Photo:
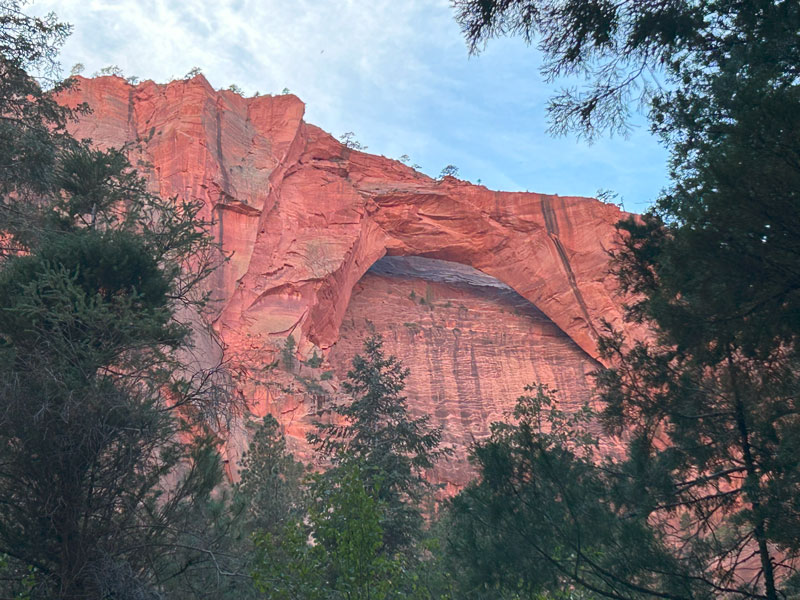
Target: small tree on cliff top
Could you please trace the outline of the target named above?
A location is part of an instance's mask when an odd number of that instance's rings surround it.
[[[360,143],[356,138],[354,132],[345,132],[338,138],[344,146],[350,149],[361,151],[367,150],[367,146]]]
[[[459,168],[455,165],[449,164],[442,169],[438,177],[439,180],[443,180],[446,177],[458,177],[459,172]]]

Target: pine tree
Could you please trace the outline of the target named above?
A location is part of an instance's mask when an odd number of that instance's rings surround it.
[[[213,268],[214,248],[198,204],[162,199],[147,192],[145,182],[134,172],[120,150],[99,151],[71,138],[65,130],[71,112],[58,106],[53,94],[70,82],[44,90],[29,69],[53,70],[57,48],[70,29],[51,16],[41,20],[24,15],[19,2],[0,2],[0,62],[3,72],[0,94],[2,174],[0,185],[0,227],[4,249],[0,272],[0,464],[0,553],[6,557],[0,588],[6,597],[24,593],[33,598],[151,597],[188,564],[213,566],[213,550],[196,545],[177,569],[175,559],[197,505],[207,502],[222,473],[209,422],[215,412],[226,409],[226,395],[217,388],[215,373],[183,362],[183,352],[190,344],[190,329],[177,315],[202,309],[206,300],[201,284]]]
[[[382,337],[373,334],[364,344],[364,355],[356,355],[343,388],[353,398],[351,403],[334,405],[331,410],[335,419],[332,424],[318,424],[318,433],[309,436],[309,440],[321,454],[329,456],[334,464],[326,475],[335,481],[342,469],[355,462],[360,466],[367,489],[377,490],[375,499],[385,504],[386,510],[381,523],[384,539],[384,551],[390,554],[402,549],[408,549],[419,536],[423,523],[420,503],[434,488],[424,477],[425,471],[432,468],[437,460],[450,454],[450,449],[440,447],[441,428],[430,428],[428,416],[413,419],[409,416],[406,399],[402,394],[408,372],[394,356],[384,356]],[[346,421],[341,425],[336,422],[337,418]]]
[[[273,416],[267,415],[258,426],[251,440],[247,451],[240,460],[240,480],[237,491],[246,504],[248,529],[275,533],[302,508],[302,486],[305,467],[287,451],[285,439],[280,431],[280,426]]]
[[[800,416],[797,343],[800,332],[800,283],[797,266],[800,255],[800,144],[797,137],[800,93],[798,82],[800,8],[794,3],[765,0],[692,2],[458,2],[459,20],[473,45],[508,32],[539,40],[546,57],[546,76],[583,73],[589,80],[586,95],[569,89],[551,103],[555,130],[578,129],[592,137],[602,128],[624,129],[628,112],[626,103],[636,84],[655,72],[669,84],[644,90],[652,126],[671,150],[671,185],[645,217],[620,224],[622,248],[614,254],[612,269],[632,300],[627,317],[652,327],[652,340],[637,342],[609,329],[599,348],[611,368],[600,371],[597,386],[605,406],[602,417],[607,433],[626,441],[626,458],[595,472],[599,502],[624,525],[645,517],[649,538],[634,535],[628,540],[651,562],[604,566],[603,594],[612,597],[754,597],[775,599],[794,591],[800,548],[800,464],[795,460],[800,443]],[[604,558],[619,551],[613,536],[595,539],[594,555]],[[561,548],[558,538],[532,540]]]

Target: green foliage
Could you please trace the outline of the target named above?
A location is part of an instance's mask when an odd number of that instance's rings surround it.
[[[681,541],[685,553],[708,568],[705,578],[712,582],[733,580],[743,565],[743,556],[757,548],[758,564],[748,566],[774,585],[791,573],[774,559],[772,548],[780,547],[783,557],[800,556],[797,534],[800,524],[795,514],[785,510],[800,490],[800,474],[796,460],[790,457],[800,445],[800,430],[796,425],[799,412],[795,397],[800,384],[792,356],[778,358],[768,365],[736,354],[711,364],[702,352],[685,353],[670,347],[637,344],[627,349],[617,333],[603,340],[603,355],[612,357],[618,366],[599,373],[598,386],[606,406],[603,415],[607,429],[613,433],[626,429],[630,459],[619,467],[631,478],[623,491],[633,496],[648,513],[661,516],[664,512],[681,521],[683,528],[672,536]],[[729,586],[745,591],[746,585],[736,583]]]
[[[11,260],[0,273],[0,296],[4,297],[5,307],[0,313],[0,327],[6,342],[21,350],[33,351],[44,346],[58,345],[53,351],[78,353],[92,355],[105,364],[114,357],[99,351],[103,346],[110,352],[123,352],[145,340],[159,339],[164,343],[177,344],[183,337],[183,329],[171,327],[167,296],[169,283],[154,257],[135,235],[120,231],[101,232],[87,231],[59,236],[40,245],[37,253]],[[135,325],[122,319],[133,312],[141,315],[141,322]],[[83,347],[74,345],[75,339],[90,338],[93,344]]]
[[[402,163],[410,167],[415,170],[418,170],[422,167],[416,163],[412,163],[410,157],[406,154],[402,154],[397,160]]]
[[[454,165],[446,165],[441,171],[438,177],[439,180],[443,180],[446,177],[458,177],[459,172],[459,168]]]
[[[542,386],[528,389],[536,394],[520,398],[513,416],[516,423],[493,423],[490,440],[475,445],[471,455],[480,477],[453,499],[445,521],[452,572],[465,573],[463,595],[519,590],[531,594],[564,592],[576,585],[605,598],[715,598],[724,595],[764,598],[764,589],[738,577],[743,568],[765,577],[759,555],[759,535],[769,540],[767,551],[780,546],[785,557],[796,556],[795,517],[784,509],[796,497],[797,471],[793,452],[799,436],[792,419],[783,423],[775,411],[791,409],[793,400],[777,394],[798,388],[792,374],[785,371],[780,382],[761,381],[757,403],[737,360],[729,372],[703,370],[685,360],[680,362],[638,346],[626,354],[617,336],[614,348],[617,368],[601,371],[599,385],[607,406],[602,416],[608,427],[630,439],[624,458],[603,458],[596,452],[597,442],[588,427],[596,420],[588,407],[570,415],[559,410],[554,394]],[[772,563],[777,591],[787,593],[789,569],[779,562]],[[743,424],[752,443],[749,448],[742,445]],[[608,338],[603,350],[611,357]]]
[[[490,37],[509,33],[537,39],[545,54],[546,77],[582,75],[589,85],[564,92],[550,103],[554,131],[577,129],[590,137],[605,129],[626,130],[629,96],[636,90],[649,109],[652,127],[670,149],[672,184],[645,218],[621,223],[623,247],[614,254],[612,267],[624,290],[632,294],[627,318],[651,327],[655,333],[648,343],[626,340],[609,328],[599,348],[611,368],[599,372],[598,388],[606,407],[601,417],[609,434],[625,434],[626,458],[614,466],[615,475],[603,484],[620,515],[646,515],[652,538],[671,541],[663,546],[674,566],[665,567],[663,555],[642,566],[671,580],[673,597],[762,597],[773,600],[786,594],[800,553],[800,520],[795,505],[800,489],[800,465],[792,458],[800,446],[797,343],[800,330],[800,284],[796,269],[800,238],[798,115],[800,88],[796,74],[800,53],[797,37],[800,15],[797,4],[777,1],[678,3],[662,0],[654,2],[455,1],[456,14],[474,51]],[[637,582],[651,595],[668,590],[667,582],[655,589],[626,564],[609,571],[623,586]],[[632,539],[645,558],[653,542]],[[648,85],[655,76],[666,84]]]
[[[383,544],[383,531],[380,523],[383,519],[383,507],[377,499],[380,495],[379,487],[366,488],[366,477],[356,463],[352,463],[340,471],[337,484],[330,486],[330,479],[321,479],[312,491],[319,500],[312,505],[309,516],[313,528],[312,533],[320,548],[324,550],[330,579],[334,581],[334,587],[347,598],[360,599],[382,599],[387,597],[392,589],[392,578],[397,570],[397,564],[380,552]]]
[[[124,152],[120,150],[102,151],[92,149],[86,146],[78,146],[63,153],[55,170],[56,178],[55,184],[65,193],[64,199],[58,203],[58,208],[63,212],[64,226],[68,226],[77,220],[81,225],[92,228],[117,227],[124,223],[126,219],[134,219],[138,217],[138,212],[130,216],[125,213],[122,204],[125,200],[144,194],[143,183],[136,173],[131,170]],[[101,222],[96,222],[100,215]]]
[[[446,538],[448,523],[439,513],[436,519],[432,519],[422,538],[417,543],[417,557],[404,563],[404,575],[401,583],[396,587],[399,591],[399,597],[418,600],[453,600],[472,596],[464,595],[458,581],[462,574],[453,570],[442,541]]]
[[[609,470],[615,476],[613,465],[598,464],[597,441],[588,429],[594,415],[587,405],[569,415],[559,408],[554,393],[542,384],[525,388],[532,394],[519,397],[513,415],[515,423],[492,423],[490,439],[474,445],[470,458],[481,476],[453,499],[445,522],[449,551],[454,571],[468,575],[459,581],[464,594],[518,593],[524,597],[547,593],[558,597],[576,584],[606,597],[648,597],[662,591],[680,597],[692,597],[693,587],[673,580],[670,572],[676,567],[660,538],[654,537],[644,514],[637,514],[615,504],[606,477]]]
[[[93,74],[93,77],[110,76],[114,76],[122,78],[124,77],[123,71],[119,66],[115,65],[109,65],[102,68],[98,71]]]
[[[729,2],[725,0],[697,3],[658,0],[644,4],[638,1],[580,0],[453,0],[457,20],[467,40],[471,53],[478,53],[491,38],[506,35],[521,36],[527,44],[535,43],[544,57],[539,72],[548,83],[560,79],[581,78],[586,85],[563,87],[548,103],[552,133],[560,135],[572,130],[591,139],[603,132],[628,133],[631,99],[638,99],[644,106],[680,80],[672,70],[679,63],[699,65],[698,58],[722,36],[735,30],[733,18],[740,6],[743,11],[755,10],[747,3]],[[719,22],[731,23],[733,28],[715,27]]]
[[[296,341],[291,333],[286,339],[283,347],[281,351],[281,357],[284,368],[288,371],[292,371],[294,368],[296,360],[295,354],[296,346]]]
[[[314,395],[320,396],[326,394],[326,391],[319,383],[315,378],[308,378],[300,376],[296,376],[296,378],[304,387],[306,391]]]
[[[0,555],[0,575],[7,584],[7,593],[16,600],[30,600],[35,589],[36,585],[36,569],[29,565],[26,570],[19,565],[15,565],[13,559],[6,555]]]
[[[355,134],[352,132],[346,132],[339,137],[339,139],[343,145],[347,148],[359,151],[365,151],[367,148],[367,146],[363,145],[355,138]]]
[[[253,581],[261,593],[276,600],[323,600],[330,595],[325,587],[323,560],[319,548],[309,542],[308,528],[301,521],[291,521],[277,534],[264,533],[254,536],[257,552],[252,574]]]
[[[34,598],[153,597],[156,581],[163,587],[178,573],[214,555],[213,547],[195,539],[190,552],[183,542],[199,506],[207,502],[221,475],[219,458],[207,424],[228,406],[218,366],[205,368],[182,361],[190,344],[189,329],[177,317],[202,309],[206,298],[199,287],[214,267],[216,251],[197,205],[148,195],[144,181],[134,173],[121,150],[96,151],[66,134],[66,121],[74,114],[56,104],[52,94],[70,86],[69,80],[44,92],[27,68],[54,74],[56,49],[70,29],[53,18],[27,18],[14,1],[0,3],[0,57],[4,75],[0,84],[0,158],[3,164],[0,194],[4,257],[0,265],[0,391],[3,401],[0,428],[0,553],[9,556],[0,585],[0,594]],[[192,431],[189,443],[180,434]]]
[[[320,367],[323,361],[323,357],[319,356],[315,348],[312,355],[305,363],[308,366],[315,369]]]
[[[250,443],[240,462],[240,482],[231,489],[226,486],[214,490],[214,494],[195,502],[182,527],[181,544],[173,552],[164,592],[168,598],[207,599],[228,598],[239,600],[262,598],[251,575],[262,554],[253,542],[268,539],[287,547],[295,542],[292,528],[306,512],[306,487],[303,479],[307,469],[287,452],[285,440],[275,419],[269,415],[254,427]],[[283,565],[285,578],[297,564]],[[202,548],[205,552],[199,553],[196,548]]]
[[[243,500],[249,514],[247,520],[251,529],[263,532],[276,533],[302,508],[301,482],[305,472],[305,466],[294,459],[293,455],[287,451],[285,439],[280,430],[280,425],[272,415],[266,415],[253,434],[247,452],[243,454],[239,463],[240,469],[240,481],[237,487],[237,492]]]
[[[209,484],[186,503],[178,518],[171,521],[171,527],[176,533],[159,565],[158,577],[161,595],[178,600],[255,599],[258,595],[249,576],[249,571],[254,551],[249,536],[249,515],[240,499],[224,484],[213,486],[213,482],[221,482],[223,477],[218,453],[214,447],[207,445],[197,454],[194,468],[207,474]],[[131,593],[123,586],[116,584],[104,593],[109,597]],[[106,568],[117,571],[125,565],[111,563]]]
[[[279,536],[268,534],[257,535],[256,542],[259,552],[253,574],[254,580],[261,591],[275,598],[297,599],[316,598],[323,599],[344,598],[356,600],[380,600],[390,597],[400,576],[400,563],[381,554],[383,535],[380,524],[383,506],[376,500],[377,490],[366,488],[362,471],[355,462],[339,471],[339,480],[335,482],[330,478],[316,477],[311,494],[313,499],[307,519],[308,527],[297,521],[290,522]]]
[[[323,381],[327,381],[332,379],[334,374],[332,370],[327,370],[329,371],[324,371],[320,376],[320,380]]]
[[[200,67],[195,66],[190,69],[183,77],[184,81],[185,80],[191,79],[197,76],[202,74],[202,71]]]
[[[70,32],[70,26],[59,22],[53,13],[41,18],[29,17],[22,12],[23,3],[15,0],[3,0],[0,4],[0,64],[3,74],[0,80],[0,105],[4,116],[0,123],[0,206],[3,227],[19,219],[11,209],[11,198],[23,199],[42,192],[51,190],[52,174],[59,150],[74,143],[66,131],[66,124],[73,115],[87,111],[86,105],[77,106],[74,111],[59,105],[55,100],[56,94],[73,86],[73,80],[58,81],[58,50]],[[1,255],[13,254],[18,248],[5,239]]]
[[[94,150],[84,144],[71,144],[58,153],[48,183],[50,194],[43,187],[36,198],[24,203],[3,196],[0,211],[5,218],[5,231],[12,246],[24,252],[41,246],[44,252],[57,252],[64,239],[86,236],[87,240],[105,236],[119,244],[124,236],[135,236],[139,241],[129,241],[128,245],[139,243],[143,251],[150,253],[169,283],[169,298],[183,304],[204,304],[207,295],[199,290],[199,285],[219,263],[217,248],[210,240],[206,232],[210,224],[198,216],[203,202],[187,202],[174,199],[165,200],[146,192],[144,180],[131,168],[123,152],[115,149],[104,151]],[[116,268],[106,262],[106,271]],[[101,257],[95,257],[91,260],[103,262]],[[17,186],[16,193],[24,193]]]
[[[640,487],[654,502],[680,506],[688,513],[689,530],[728,532],[732,535],[698,535],[687,544],[692,556],[739,556],[755,547],[759,591],[769,598],[780,597],[785,579],[794,572],[786,563],[800,558],[800,520],[797,511],[785,509],[800,492],[800,464],[789,458],[800,446],[797,343],[800,332],[800,290],[794,268],[800,233],[793,224],[800,218],[800,173],[793,162],[800,153],[797,137],[787,133],[797,130],[800,87],[794,74],[800,54],[795,43],[800,11],[786,3],[758,2],[756,7],[718,2],[710,4],[707,17],[724,18],[732,28],[718,32],[695,54],[697,61],[679,60],[671,66],[682,84],[655,100],[652,111],[654,127],[672,148],[671,173],[673,184],[643,223],[623,223],[627,241],[612,265],[624,288],[640,295],[630,310],[630,318],[649,324],[657,331],[657,342],[625,348],[617,334],[608,335],[601,349],[620,366],[603,374],[598,384],[607,402],[606,422],[613,431],[625,426],[634,432],[637,465],[674,483],[673,490],[644,479]],[[666,442],[681,451],[664,451],[649,431],[663,428]],[[729,579],[741,562],[732,559],[715,576]]]
[[[325,476],[335,480],[354,463],[358,465],[367,488],[376,491],[376,500],[386,507],[381,522],[385,552],[390,555],[410,547],[420,534],[423,522],[419,506],[433,488],[423,477],[424,470],[432,468],[436,461],[450,454],[451,450],[440,448],[441,429],[429,427],[427,416],[416,419],[410,418],[402,391],[408,372],[394,356],[385,357],[382,337],[376,335],[365,340],[364,355],[354,357],[353,366],[342,388],[353,398],[350,404],[334,404],[331,411],[344,419],[346,423],[317,424],[318,433],[309,435],[309,440],[319,452],[330,457],[334,464]]]
[[[239,95],[242,96],[244,95],[244,91],[241,87],[234,83],[230,85],[229,85],[227,89],[227,90]]]

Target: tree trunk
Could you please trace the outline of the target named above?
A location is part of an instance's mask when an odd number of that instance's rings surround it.
[[[739,432],[741,448],[746,470],[745,495],[749,498],[755,519],[754,526],[754,533],[758,546],[758,551],[764,576],[764,583],[767,600],[778,600],[775,584],[773,564],[767,543],[763,517],[760,511],[760,479],[752,455],[747,417],[743,402],[738,385],[735,364],[729,350],[727,360],[732,391],[734,396],[736,424]]]

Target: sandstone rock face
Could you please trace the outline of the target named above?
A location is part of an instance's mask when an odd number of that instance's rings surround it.
[[[521,393],[522,385],[536,379],[561,387],[567,403],[590,397],[586,373],[596,366],[596,339],[601,318],[623,327],[614,281],[607,274],[607,252],[615,243],[614,223],[624,216],[616,206],[585,198],[497,192],[448,177],[438,182],[396,161],[349,149],[320,129],[303,121],[304,104],[292,95],[243,98],[230,91],[215,91],[202,76],[165,85],[146,82],[134,87],[117,77],[79,79],[79,88],[62,97],[64,104],[88,103],[94,112],[74,125],[73,133],[103,147],[129,145],[132,162],[146,171],[155,192],[204,202],[206,216],[215,220],[214,234],[230,259],[209,281],[218,301],[211,321],[232,363],[242,372],[238,387],[254,416],[268,411],[278,415],[295,450],[309,457],[303,438],[315,410],[338,391],[348,357],[358,349],[366,318],[386,335],[388,348],[406,360],[415,375],[408,394],[413,411],[430,414],[448,429],[447,438],[462,450],[471,437],[486,433],[489,424]],[[452,278],[440,264],[425,280],[412,272],[430,270],[415,263],[383,264],[365,276],[369,268],[386,255],[427,257],[467,265],[506,284],[504,288]],[[324,364],[267,369],[290,334],[298,342],[296,358],[325,357]],[[247,439],[242,423],[229,433],[232,463]],[[463,464],[435,476],[461,486],[466,477]],[[418,295],[433,294],[434,311],[407,299],[411,288]],[[309,382],[330,370],[334,371],[308,393]]]
[[[566,411],[592,400],[590,373],[600,366],[538,309],[506,285],[469,267],[435,260],[412,257],[387,257],[375,263],[356,285],[336,343],[328,356],[336,375],[345,377],[353,355],[360,351],[364,339],[373,330],[383,336],[385,350],[399,357],[410,370],[406,383],[406,394],[416,415],[429,415],[433,422],[443,427],[443,443],[456,449],[455,457],[437,467],[433,477],[453,491],[464,485],[473,476],[465,455],[470,442],[486,437],[490,422],[505,420],[527,384],[544,383],[557,390]]]

